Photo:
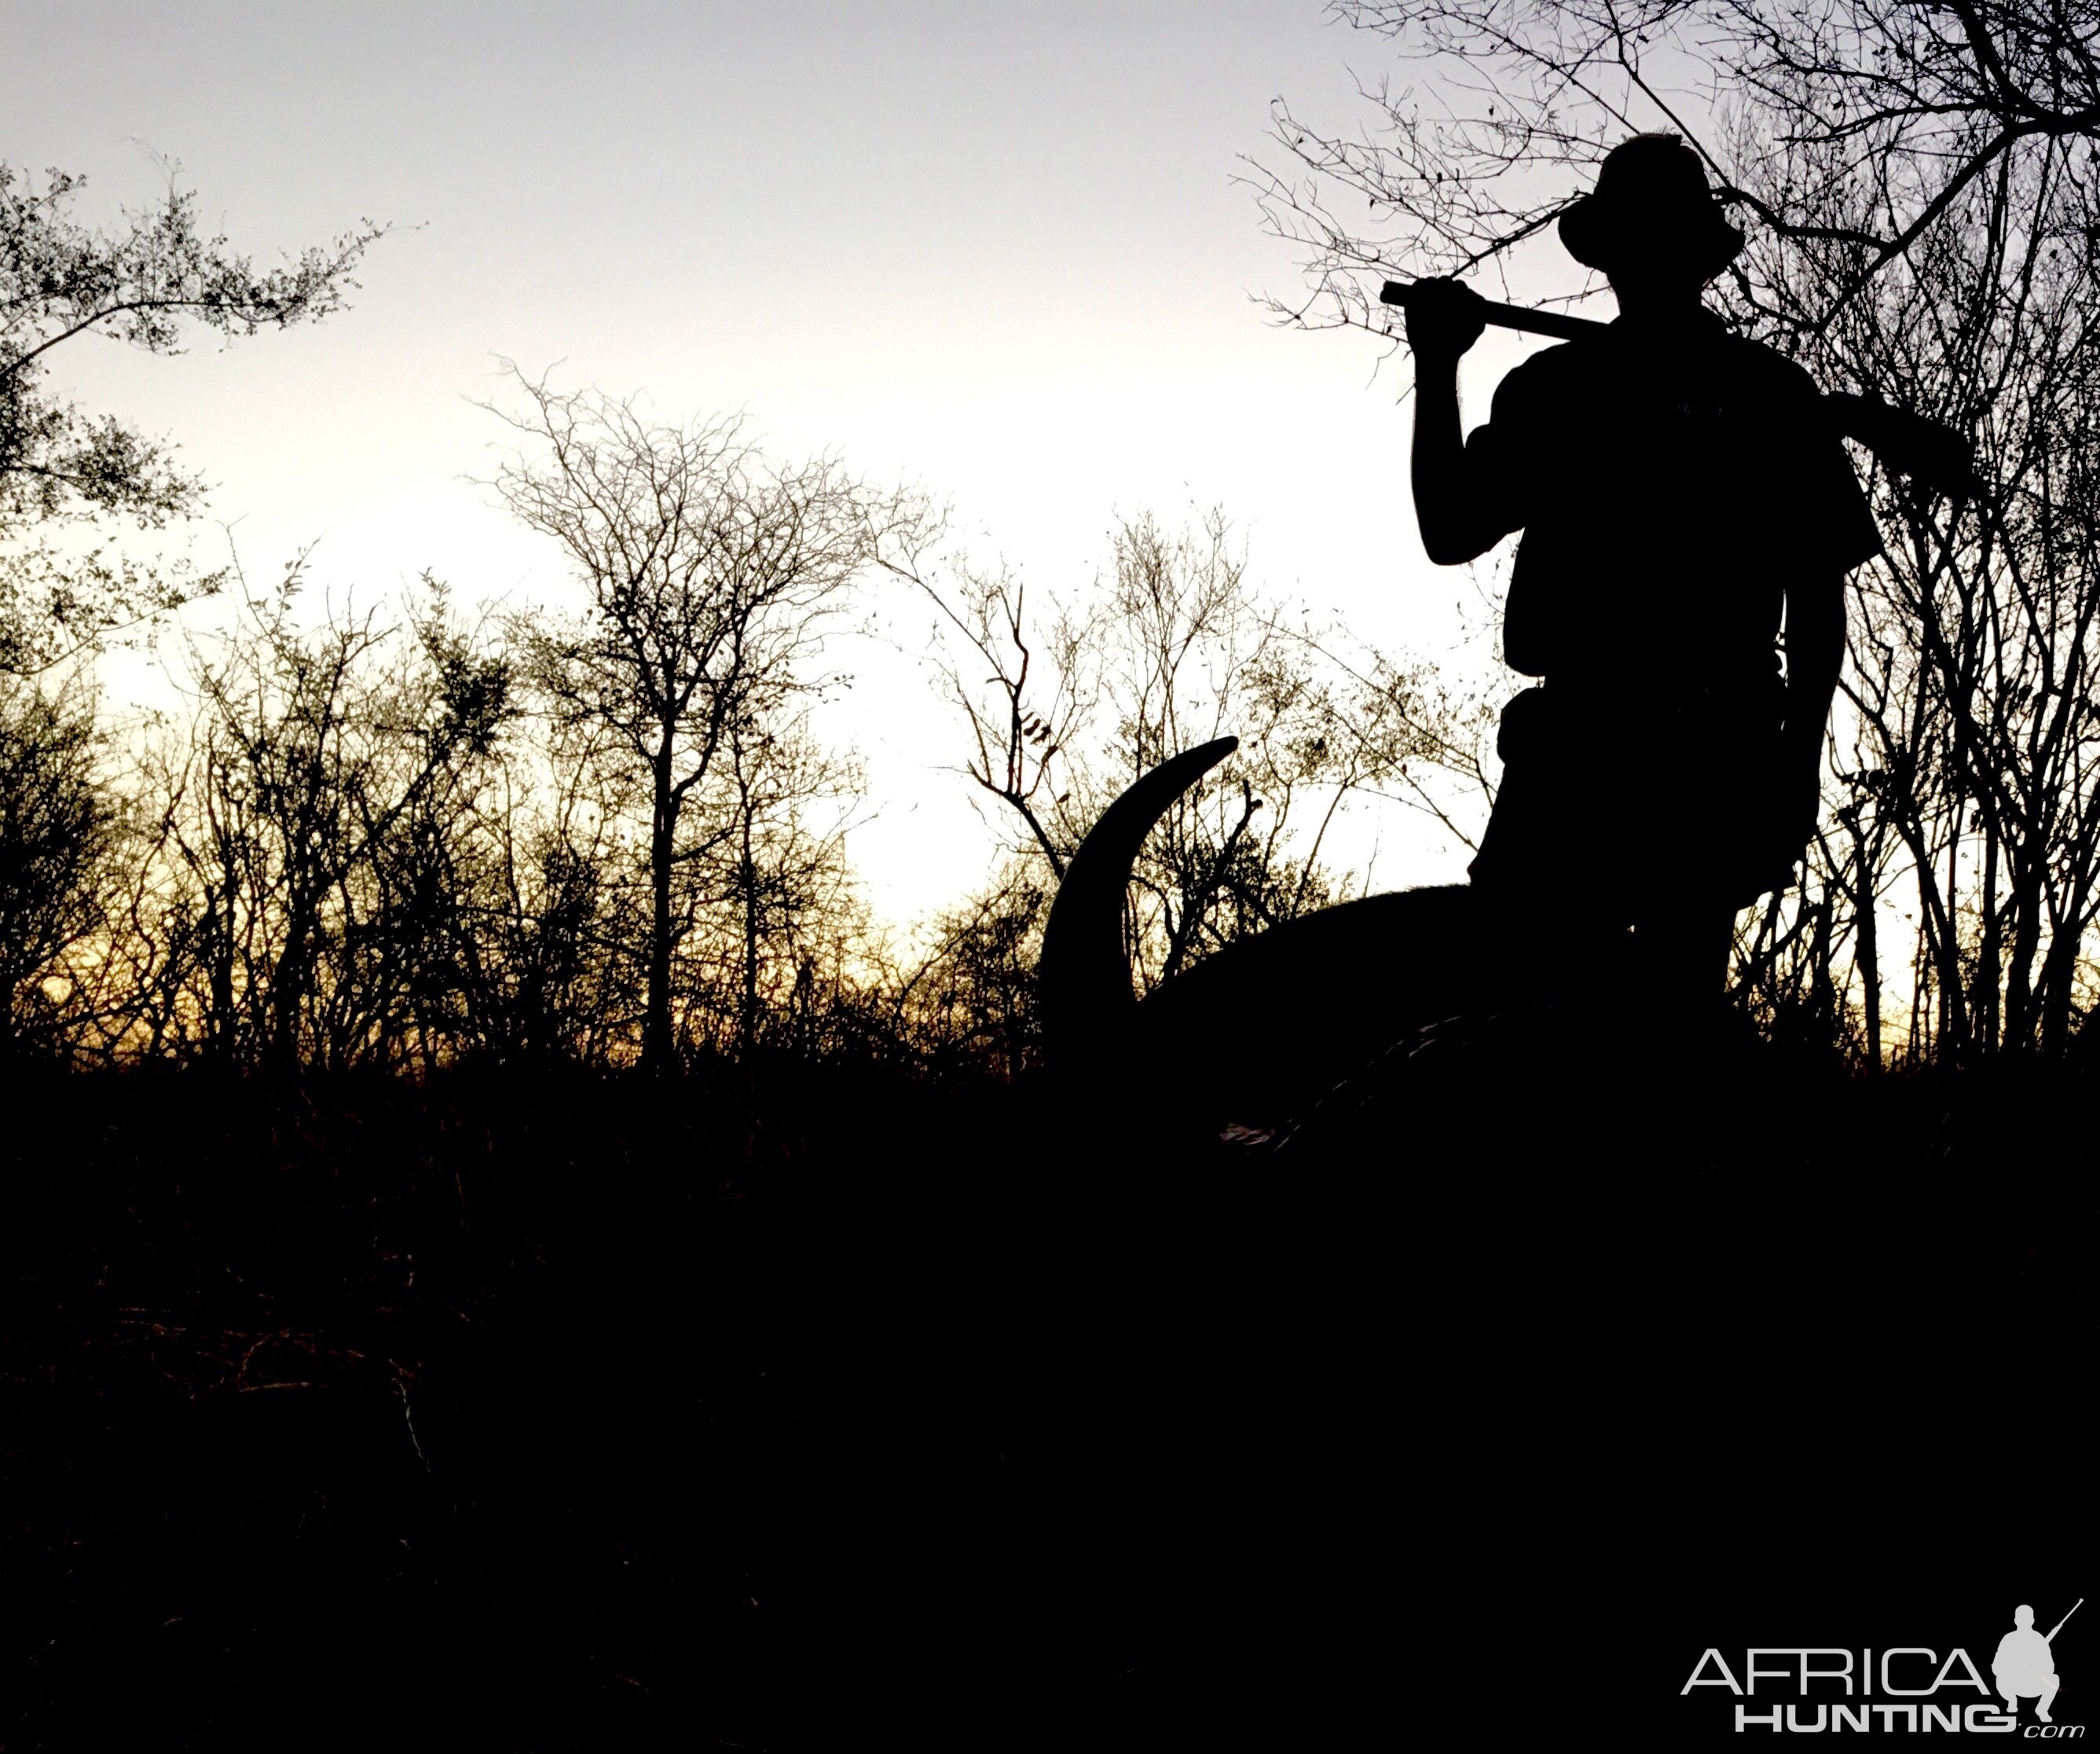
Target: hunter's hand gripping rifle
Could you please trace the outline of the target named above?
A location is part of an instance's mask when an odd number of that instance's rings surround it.
[[[1957,432],[1941,423],[1897,409],[1875,398],[1841,392],[1826,392],[1821,399],[1833,431],[1867,447],[1890,470],[1908,475],[1923,487],[1963,500],[1979,491],[1970,445]],[[1569,341],[1604,333],[1608,325],[1593,320],[1477,299],[1476,313],[1489,325]],[[1380,294],[1380,303],[1406,308],[1415,283],[1387,281]]]

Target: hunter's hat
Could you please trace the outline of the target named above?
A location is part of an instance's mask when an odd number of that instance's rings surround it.
[[[1564,245],[1578,262],[1609,273],[1631,259],[1674,259],[1700,270],[1702,283],[1724,268],[1744,247],[1744,233],[1721,214],[1698,156],[1674,133],[1636,135],[1612,149],[1601,165],[1594,192],[1577,200],[1559,218],[1559,232]]]

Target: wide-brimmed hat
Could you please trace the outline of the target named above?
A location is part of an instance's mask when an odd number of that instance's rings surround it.
[[[1674,133],[1635,135],[1613,149],[1602,163],[1594,192],[1577,201],[1560,216],[1558,230],[1564,245],[1578,262],[1609,273],[1630,259],[1673,259],[1699,271],[1703,282],[1727,266],[1744,246],[1744,233],[1722,215],[1698,156]]]

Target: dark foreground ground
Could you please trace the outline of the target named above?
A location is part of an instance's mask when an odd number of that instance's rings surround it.
[[[1982,1667],[2022,1601],[2047,1625],[2091,1586],[2093,1083],[2036,1067],[1867,1081],[1763,1055],[1714,1076],[1635,1068],[1564,1044],[1546,1059],[1452,1061],[1297,1156],[1139,1138],[1105,1106],[1035,1089],[926,1090],[875,1073],[774,1066],[662,1089],[553,1072],[271,1085],[170,1073],[12,1080],[0,1204],[0,1747],[38,1749],[1330,1748],[1410,1745],[1740,1745],[1724,1690],[1679,1691],[1708,1646],[1740,1674],[1745,1646],[1965,1646]],[[2084,1721],[2100,1675],[2092,1606],[2058,1641],[2059,1721]]]

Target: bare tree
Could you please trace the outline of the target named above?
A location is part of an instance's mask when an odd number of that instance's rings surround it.
[[[649,778],[650,942],[642,1059],[658,1071],[670,1067],[674,1049],[673,961],[682,930],[675,900],[679,870],[730,830],[717,816],[696,841],[686,837],[689,802],[717,780],[733,731],[770,725],[821,683],[811,673],[823,636],[845,606],[847,587],[888,542],[916,527],[926,513],[912,494],[871,491],[827,457],[789,466],[771,463],[746,439],[741,416],[671,426],[648,422],[633,404],[593,392],[560,393],[512,369],[523,409],[492,409],[531,443],[501,466],[492,484],[522,523],[559,542],[589,599],[580,623],[538,631],[531,642],[536,680],[558,716],[604,725]]]
[[[112,638],[220,585],[225,573],[198,574],[183,560],[140,559],[112,539],[112,522],[158,531],[196,514],[204,484],[178,461],[173,447],[108,414],[91,414],[50,383],[53,351],[91,334],[156,355],[174,354],[199,329],[232,338],[320,319],[342,308],[363,253],[386,228],[367,223],[282,267],[258,272],[222,236],[200,229],[195,194],[179,187],[172,166],[164,199],[146,211],[126,211],[113,232],[89,226],[75,215],[84,179],[54,170],[38,176],[0,163],[0,677],[45,677]],[[90,874],[117,828],[112,799],[98,793],[86,765],[94,739],[83,696],[9,684],[0,718],[0,772],[29,789],[8,806],[0,977],[12,980],[7,1003],[52,1004],[39,966],[85,933]],[[76,998],[92,987],[105,1026],[131,1001],[117,977],[139,943],[110,926],[69,983]],[[138,925],[157,915],[149,879],[133,883],[126,911]]]
[[[1052,881],[1114,795],[1168,755],[1223,735],[1238,736],[1241,750],[1170,808],[1136,864],[1127,929],[1132,962],[1149,987],[1222,944],[1340,898],[1360,878],[1330,860],[1331,831],[1353,802],[1414,784],[1409,763],[1448,758],[1455,745],[1425,736],[1416,674],[1370,656],[1353,671],[1255,590],[1229,520],[1216,509],[1176,529],[1145,513],[1119,519],[1110,535],[1111,565],[1077,607],[1055,603],[1034,619],[1021,585],[1010,572],[984,573],[965,562],[898,567],[937,607],[933,659],[968,739],[963,770],[979,791],[999,800],[1024,833],[1015,851],[1040,859]],[[955,940],[974,954],[990,939],[973,930]],[[1012,899],[1026,892],[1010,879],[995,891]]]
[[[852,912],[854,878],[845,843],[865,789],[865,774],[856,758],[827,750],[814,739],[805,716],[774,726],[736,724],[729,731],[721,808],[727,814],[729,833],[716,840],[699,881],[734,909],[735,1042],[740,1052],[757,1045],[766,1010],[793,1018],[799,989],[814,973],[807,952],[811,939]]]
[[[962,717],[971,748],[962,770],[973,784],[1017,815],[1054,877],[1061,878],[1072,842],[1069,794],[1053,781],[1061,760],[1092,721],[1097,680],[1088,660],[1103,629],[1101,610],[1074,615],[1052,600],[1048,616],[1031,621],[1025,585],[1009,568],[989,572],[959,554],[940,572],[911,551],[892,559],[890,569],[919,588],[941,617],[934,635],[941,683]]]
[[[185,875],[178,895],[190,1005],[206,1050],[225,1059],[267,1061],[283,1067],[396,1058],[421,1026],[435,1027],[433,984],[452,984],[450,921],[457,910],[455,837],[508,707],[507,661],[477,652],[445,623],[442,590],[412,620],[408,638],[372,613],[332,612],[309,629],[298,619],[301,574],[296,563],[272,594],[249,599],[244,620],[225,635],[193,645],[191,670],[200,709],[186,747],[166,764],[165,848]]]
[[[2092,751],[2100,728],[2090,680],[2100,650],[2100,438],[2090,409],[2099,382],[2091,337],[2100,307],[2088,194],[2046,157],[1983,181],[1963,199],[1965,219],[1859,299],[1832,332],[1832,346],[1918,397],[1929,394],[1979,428],[1986,481],[1970,502],[1948,504],[1885,482],[1880,497],[1890,539],[1884,565],[1859,581],[1847,693],[1855,717],[1841,771],[1842,813],[1864,845],[1882,842],[1901,853],[1918,911],[1917,981],[1935,997],[1927,1016],[1936,1049],[1957,1054],[2065,1045],[2099,878]],[[1861,979],[1878,982],[1878,944],[1862,932]]]
[[[1376,300],[1377,276],[1462,272],[1501,261],[1549,228],[1611,146],[1638,129],[1668,127],[1686,136],[1721,181],[1722,192],[1769,237],[1812,251],[1814,282],[1768,299],[1746,264],[1735,284],[1776,321],[1820,333],[1874,280],[1943,225],[1960,224],[1961,198],[1982,179],[2023,157],[2090,139],[2100,125],[2100,67],[2090,49],[2100,15],[2091,5],[2023,0],[1957,0],[1942,5],[1858,0],[1812,7],[1766,0],[1335,0],[1329,9],[1352,26],[1384,39],[1394,60],[1418,77],[1363,87],[1378,121],[1363,131],[1329,131],[1277,103],[1273,131],[1285,166],[1255,165],[1251,176],[1272,228],[1304,249],[1309,296],[1276,307],[1297,320],[1388,326]],[[1833,178],[1869,183],[1873,205],[1833,216],[1823,201]],[[1343,219],[1338,201],[1366,216]]]
[[[607,746],[603,727],[588,724],[533,727],[553,734],[512,740],[488,797],[477,803],[470,841],[476,851],[460,925],[468,1023],[474,1046],[503,1058],[571,1058],[587,1064],[611,1064],[629,1054],[642,1010],[648,931],[646,868],[623,831],[634,806],[632,771]]]

